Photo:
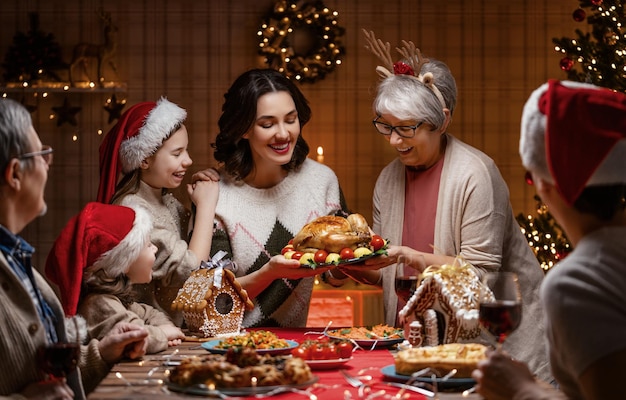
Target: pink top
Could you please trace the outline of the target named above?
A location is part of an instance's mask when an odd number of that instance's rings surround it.
[[[437,208],[438,196],[441,174],[444,163],[444,156],[439,161],[430,168],[423,170],[416,170],[406,167],[406,174],[404,220],[402,238],[402,245],[410,247],[416,250],[432,254],[434,241],[435,220]]]
[[[437,208],[439,187],[442,170],[444,163],[444,156],[430,168],[423,170],[417,170],[409,167],[405,167],[405,196],[404,219],[402,238],[402,244],[416,250],[428,253],[433,253],[435,221]],[[403,309],[405,302],[398,297],[397,310]],[[405,266],[405,274],[414,271],[411,267]]]

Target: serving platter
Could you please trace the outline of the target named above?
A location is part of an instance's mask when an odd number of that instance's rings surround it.
[[[383,348],[387,348],[394,345],[402,342],[405,338],[383,339],[346,339],[345,337],[335,336],[328,334],[327,335],[330,339],[344,340],[348,340],[353,341],[362,347],[366,349]]]
[[[320,379],[313,374],[313,378],[306,382],[299,384],[294,384],[275,386],[259,386],[251,387],[229,388],[216,388],[212,389],[205,385],[182,386],[168,381],[166,384],[168,389],[178,393],[189,394],[213,397],[220,397],[220,395],[233,396],[252,396],[258,394],[268,393],[274,391],[285,392],[298,390],[299,389],[305,389],[314,384]]]
[[[452,377],[445,380],[437,376],[434,380],[430,377],[423,376],[414,378],[414,382],[419,382],[432,385],[435,381],[439,390],[459,390],[459,391],[471,388],[477,383],[473,378],[456,378]],[[404,383],[411,379],[411,375],[404,375],[396,373],[395,366],[394,364],[381,368],[381,372],[385,380]]]
[[[286,340],[288,347],[281,348],[265,349],[255,349],[256,353],[262,355],[279,355],[288,354],[295,348],[299,346],[298,342],[291,340]],[[225,354],[229,351],[227,349],[216,347],[221,344],[222,340],[212,340],[205,342],[201,343],[201,347],[213,354]]]
[[[307,264],[302,265],[303,268],[320,268],[331,267],[342,266],[361,263],[371,258],[382,256],[387,254],[388,243],[384,247],[369,254],[360,257],[348,259],[339,259],[338,261],[326,263],[316,263],[312,260]]]
[[[316,268],[317,267],[340,266],[354,264],[364,262],[365,260],[385,254],[387,253],[385,249],[384,253],[382,249],[375,252],[371,253],[358,258],[354,258],[350,259],[342,260],[341,259],[337,262],[325,263],[315,264]]]
[[[365,338],[351,338],[344,336],[340,332],[349,329],[358,329],[358,327],[353,327],[351,328],[345,328],[333,329],[324,331],[324,334],[331,339],[340,340],[349,340],[354,342],[360,346],[367,349],[382,348],[387,348],[396,344],[400,343],[404,340],[403,331],[400,329],[397,330],[397,335],[400,337],[392,338],[373,338],[369,339]]]

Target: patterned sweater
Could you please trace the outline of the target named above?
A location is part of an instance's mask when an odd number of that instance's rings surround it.
[[[281,250],[305,224],[320,216],[334,214],[342,210],[347,210],[336,175],[330,168],[307,158],[298,172],[291,172],[280,184],[268,189],[258,189],[242,183],[236,183],[222,177],[218,204],[216,211],[216,224],[212,245],[211,254],[215,254],[218,250],[225,250],[238,266],[236,276],[244,276],[261,268],[273,255],[280,254]],[[244,315],[244,327],[272,326],[305,327],[314,278],[305,278],[297,280],[280,279],[273,282],[254,300],[255,308]]]

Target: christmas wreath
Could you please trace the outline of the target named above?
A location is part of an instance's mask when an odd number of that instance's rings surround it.
[[[332,72],[341,62],[341,58],[344,54],[344,49],[340,42],[340,38],[344,33],[345,29],[338,25],[337,19],[338,13],[325,6],[322,1],[307,1],[301,4],[280,0],[275,5],[272,11],[265,17],[257,34],[260,38],[259,53],[264,56],[267,64],[285,75],[298,81],[312,83],[319,79],[323,79],[327,73]]]

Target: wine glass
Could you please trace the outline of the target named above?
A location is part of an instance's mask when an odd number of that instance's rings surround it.
[[[400,255],[397,260],[396,266],[395,283],[395,291],[400,300],[405,304],[406,304],[416,290],[419,279],[420,271],[406,264],[404,256]]]
[[[39,348],[37,356],[40,366],[44,372],[56,378],[64,378],[77,367],[80,354],[80,345],[75,342],[60,342],[46,345]]]
[[[522,314],[522,307],[521,298],[517,274],[510,272],[489,272],[484,275],[482,280],[483,286],[481,293],[479,305],[479,319],[481,326],[493,336],[497,342],[496,349],[500,352],[503,343],[510,334],[518,328],[521,322]]]

